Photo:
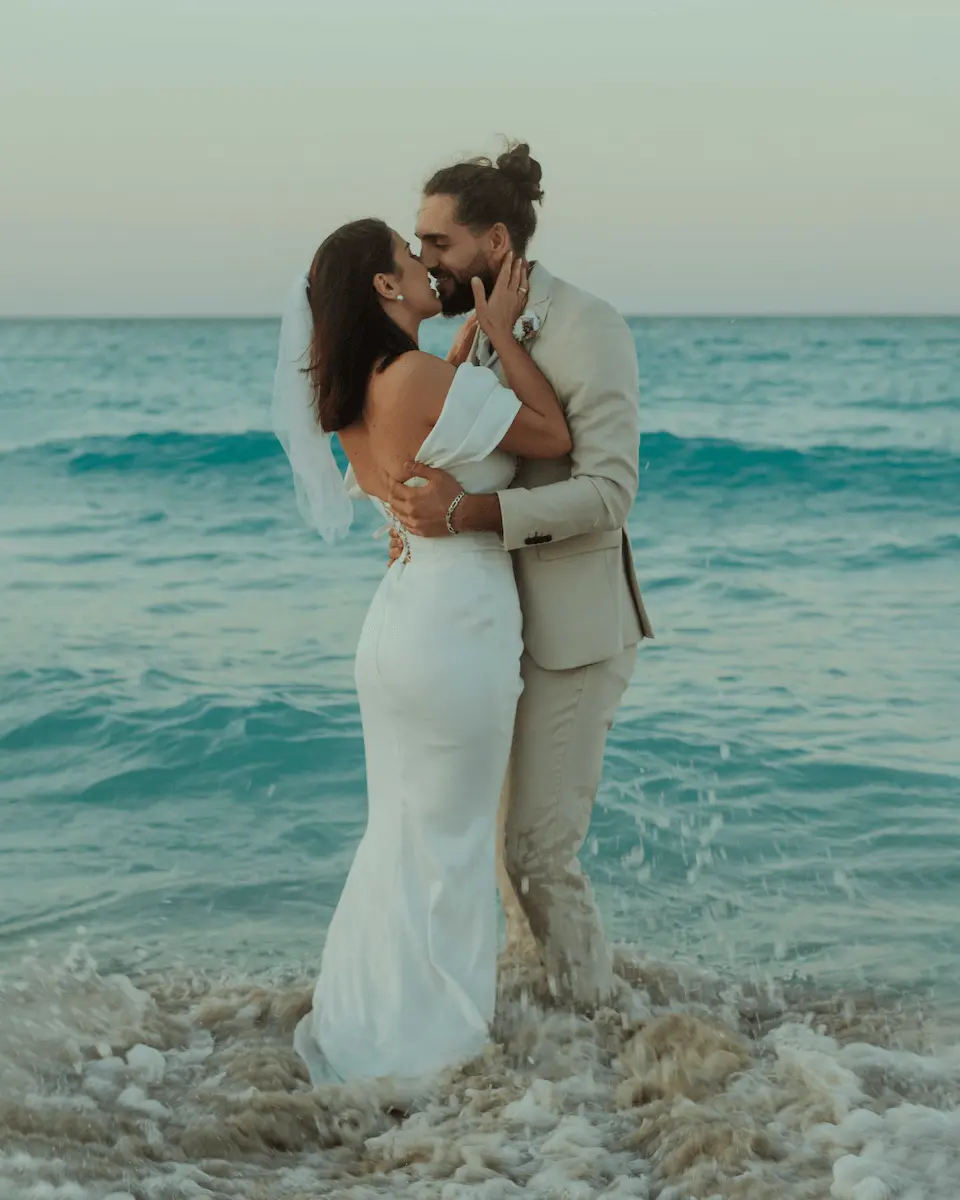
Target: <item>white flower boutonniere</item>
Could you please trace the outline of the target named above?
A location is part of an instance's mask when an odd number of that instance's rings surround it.
[[[533,339],[539,331],[541,326],[540,316],[532,310],[525,310],[517,320],[513,328],[513,335],[518,342],[524,344]]]

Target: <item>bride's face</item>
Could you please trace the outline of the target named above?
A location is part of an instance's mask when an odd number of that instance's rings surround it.
[[[399,292],[404,296],[404,305],[424,320],[437,315],[441,312],[441,303],[427,268],[418,256],[412,252],[410,245],[399,234],[394,233],[394,254]]]

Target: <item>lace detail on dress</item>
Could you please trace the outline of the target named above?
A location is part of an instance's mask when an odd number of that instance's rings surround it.
[[[389,520],[391,529],[398,535],[403,547],[403,555],[399,561],[403,564],[409,563],[411,559],[411,551],[410,534],[396,516],[391,507],[386,502],[382,502],[383,509]]]

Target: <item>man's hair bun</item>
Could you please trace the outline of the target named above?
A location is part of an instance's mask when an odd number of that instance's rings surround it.
[[[526,143],[515,143],[508,146],[507,150],[497,158],[496,166],[510,181],[525,199],[531,202],[541,202],[544,193],[541,187],[542,169],[539,162],[530,156],[530,146]]]

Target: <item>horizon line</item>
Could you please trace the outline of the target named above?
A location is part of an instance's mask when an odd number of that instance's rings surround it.
[[[718,312],[712,311],[618,311],[625,320],[742,320],[893,319],[960,319],[960,309],[953,311],[840,310],[791,310]],[[213,321],[228,322],[280,321],[282,314],[177,313],[135,314],[100,313],[86,314],[28,314],[0,313],[0,322],[128,321],[133,322],[166,321]],[[445,318],[440,314],[424,322],[457,321],[458,317]]]

